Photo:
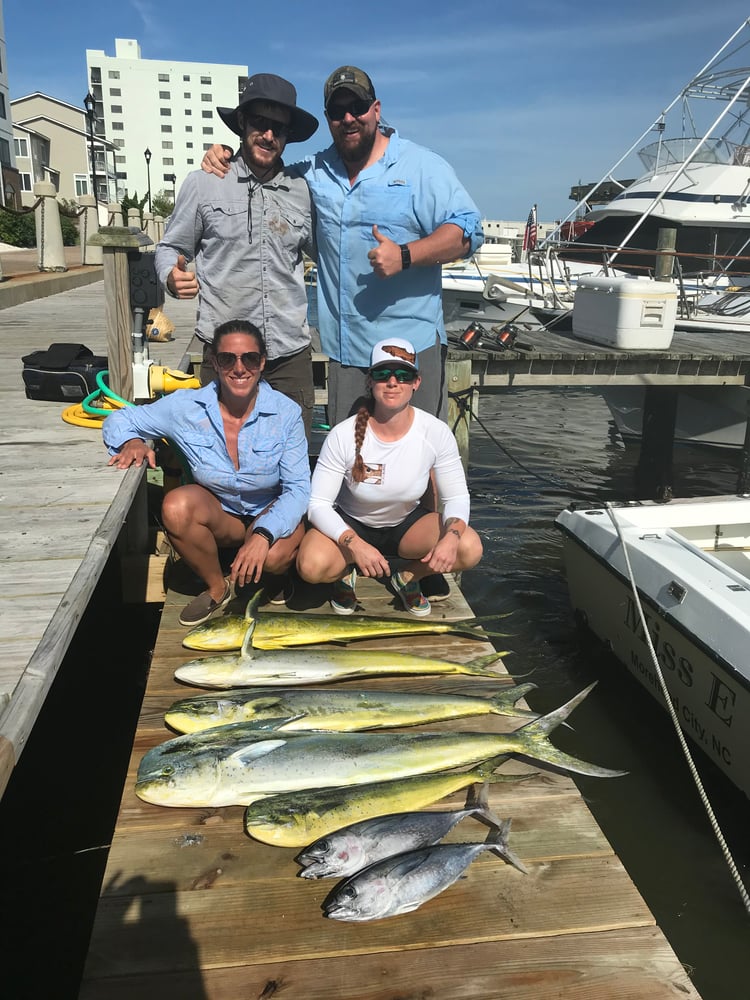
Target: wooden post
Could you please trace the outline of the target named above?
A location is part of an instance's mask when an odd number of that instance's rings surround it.
[[[133,359],[132,338],[133,319],[130,302],[130,283],[128,263],[128,251],[137,250],[151,242],[142,232],[134,233],[127,229],[119,227],[106,227],[90,238],[91,244],[103,248],[103,270],[105,298],[105,316],[107,336],[107,352],[109,372],[109,384],[115,393],[132,402],[134,398],[132,363]]]
[[[448,401],[448,424],[453,432],[456,439],[465,471],[468,467],[469,449],[469,406],[473,405],[474,393],[463,394],[472,387],[471,374],[471,359],[467,358],[459,360],[446,360],[445,375],[446,389],[449,394]],[[455,398],[456,393],[461,393]]]
[[[674,253],[676,246],[676,235],[677,231],[675,227],[660,227],[657,234],[657,252],[655,266],[655,280],[660,281],[670,281],[673,275],[675,260]]]
[[[89,239],[99,231],[97,203],[93,195],[81,195],[79,201],[83,209],[79,225],[79,231],[81,250],[81,265],[102,265],[103,259],[102,248],[89,243]]]
[[[654,499],[658,502],[667,502],[673,496],[673,449],[678,390],[677,386],[652,386],[646,388],[644,398],[641,449],[635,475],[638,499]]]

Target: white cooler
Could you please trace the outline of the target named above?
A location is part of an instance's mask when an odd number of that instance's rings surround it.
[[[669,347],[673,337],[677,306],[677,289],[673,283],[640,278],[620,277],[591,277],[579,277],[575,294],[572,320],[574,337],[627,350],[663,350]]]

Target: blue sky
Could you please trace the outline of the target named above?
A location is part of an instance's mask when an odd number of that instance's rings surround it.
[[[87,89],[85,49],[100,49],[113,56],[115,37],[138,39],[144,58],[247,64],[250,72],[275,72],[296,83],[299,104],[321,118],[321,127],[309,143],[289,147],[287,161],[328,144],[328,131],[322,116],[322,84],[328,73],[343,62],[359,65],[371,74],[387,120],[403,135],[436,150],[452,164],[486,218],[522,220],[536,201],[540,220],[560,219],[574,207],[568,194],[573,184],[598,180],[750,14],[750,5],[739,0],[688,0],[610,5],[589,0],[460,0],[383,0],[377,5],[338,4],[330,0],[261,4],[222,2],[213,8],[195,0],[170,5],[149,0],[121,0],[114,4],[81,0],[73,6],[51,5],[40,15],[38,4],[7,0],[3,3],[11,100],[37,90],[80,106]],[[630,178],[638,173],[632,162],[617,173]]]

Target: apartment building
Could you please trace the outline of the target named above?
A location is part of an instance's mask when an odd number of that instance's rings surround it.
[[[108,56],[102,50],[86,50],[87,69],[91,92],[95,99],[96,135],[107,137],[117,147],[114,154],[117,196],[165,192],[171,196],[187,173],[199,168],[204,150],[216,141],[232,142],[232,137],[216,113],[216,106],[236,106],[239,93],[248,74],[248,66],[143,59],[139,43],[132,39],[115,39],[115,56]]]
[[[8,83],[6,49],[2,0],[0,0],[0,173],[0,204],[20,209],[20,180],[14,157],[13,136]]]

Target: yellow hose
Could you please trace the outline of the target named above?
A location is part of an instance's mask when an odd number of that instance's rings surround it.
[[[110,413],[117,409],[122,408],[123,404],[113,400],[106,400],[106,405],[101,407],[102,411],[101,416],[97,415],[92,415],[85,411],[80,403],[74,404],[63,410],[62,415],[62,419],[67,423],[78,426],[91,428],[100,429],[104,420]]]

